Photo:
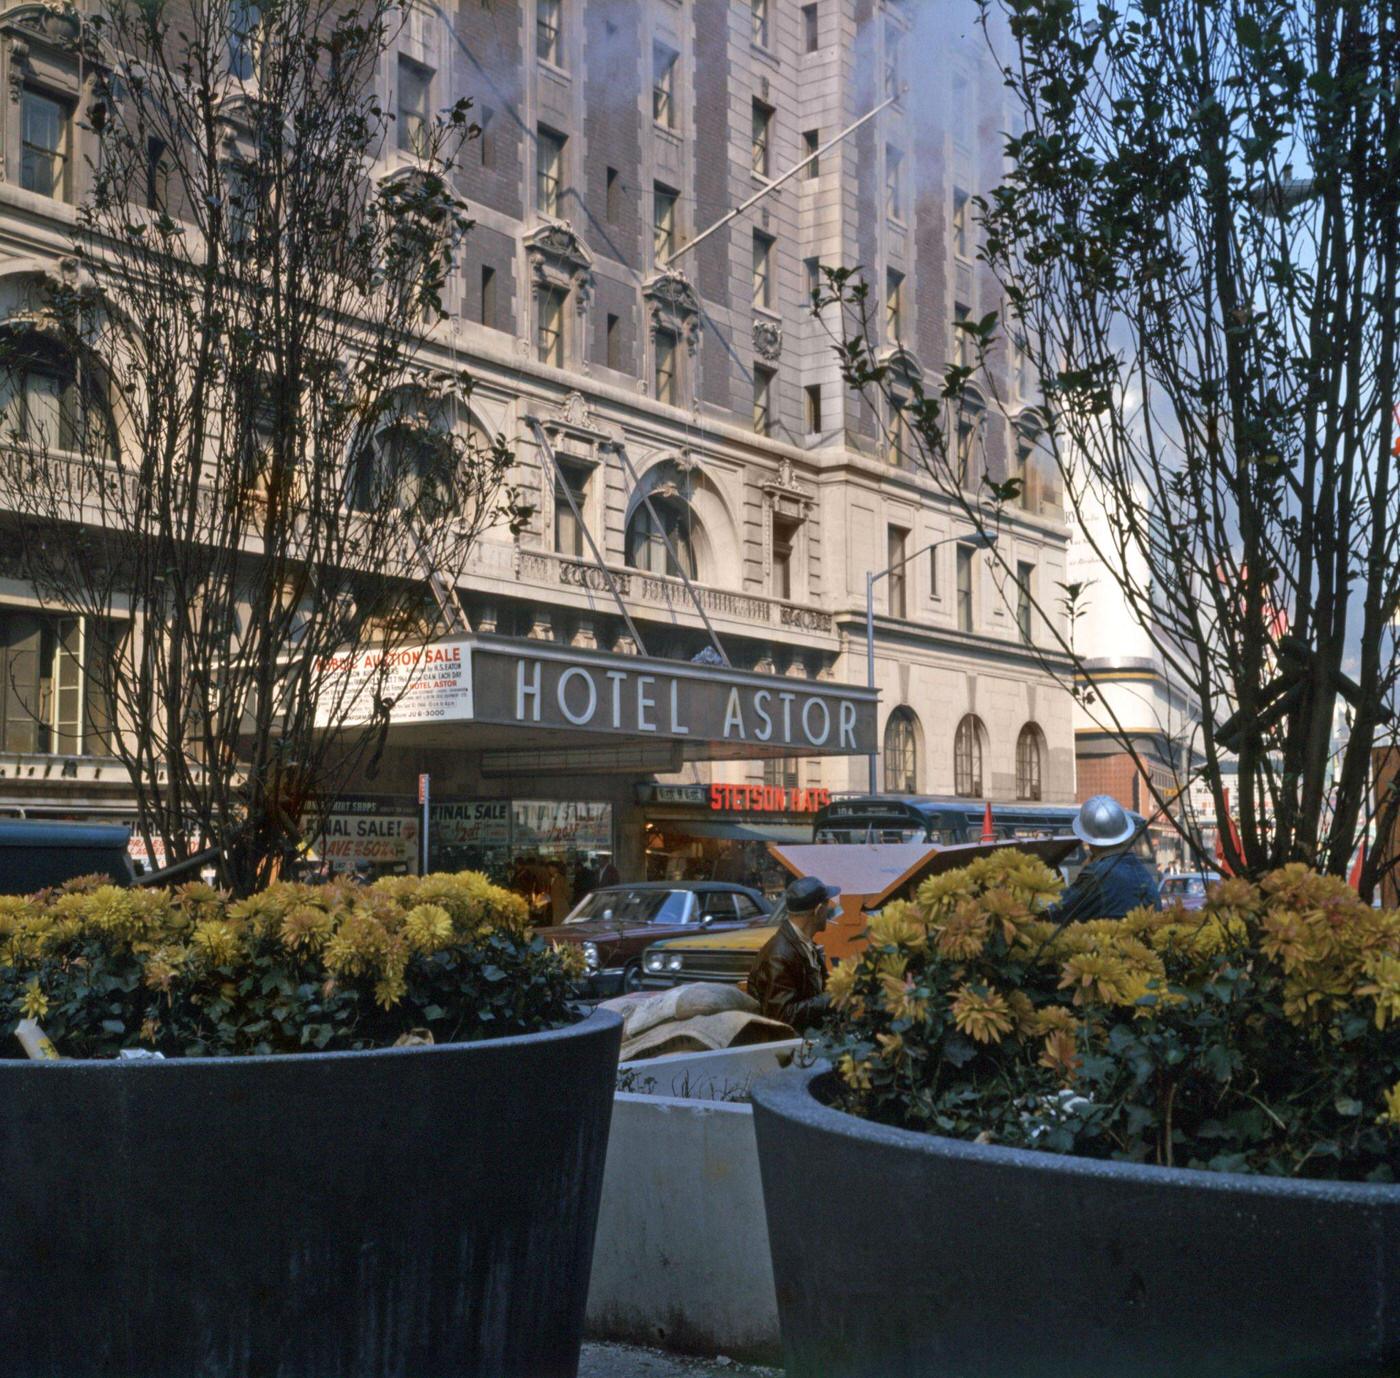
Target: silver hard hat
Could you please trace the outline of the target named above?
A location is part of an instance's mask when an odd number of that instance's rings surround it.
[[[1082,805],[1071,827],[1075,835],[1088,845],[1098,847],[1112,847],[1128,841],[1134,835],[1135,823],[1120,803],[1110,795],[1099,795],[1091,798]]]

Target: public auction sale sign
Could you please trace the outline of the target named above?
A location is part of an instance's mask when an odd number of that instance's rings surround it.
[[[382,703],[394,723],[425,723],[473,718],[471,643],[457,642],[407,646],[388,652],[376,649],[320,659],[318,667],[329,679],[342,674],[349,680],[343,692],[323,696],[325,711],[317,710],[317,727],[372,722],[377,715],[376,706]]]

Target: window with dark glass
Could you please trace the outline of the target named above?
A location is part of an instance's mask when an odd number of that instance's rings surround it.
[[[681,501],[652,495],[649,508],[645,502],[637,507],[628,525],[626,548],[628,566],[651,573],[678,576],[682,569],[691,578],[698,577],[692,539],[690,509]]]
[[[147,139],[146,182],[146,209],[156,212],[165,212],[168,207],[168,192],[169,170],[168,147],[163,140],[153,136]]]
[[[1015,442],[1015,475],[1020,481],[1019,505],[1027,510],[1033,508],[1033,499],[1031,489],[1034,473],[1034,442],[1028,437],[1018,433]]]
[[[772,237],[760,231],[754,230],[752,238],[752,302],[755,307],[771,308],[773,304],[772,253],[774,241]]]
[[[1036,723],[1026,723],[1018,736],[1016,758],[1017,798],[1029,801],[1039,801],[1043,798],[1042,779],[1044,744],[1044,735]]]
[[[620,371],[622,367],[622,347],[620,317],[614,314],[608,314],[606,318],[606,332],[605,345],[606,365],[611,369]]]
[[[902,47],[902,33],[895,25],[887,24],[885,28],[885,54],[884,85],[886,99],[898,97],[901,89],[902,73],[901,51]]]
[[[804,42],[804,51],[809,54],[819,50],[819,7],[815,2],[803,6],[802,15]]]
[[[955,188],[953,194],[952,235],[955,254],[965,258],[970,256],[970,198],[967,192],[959,188]]]
[[[494,329],[497,323],[496,304],[496,276],[494,268],[484,265],[481,270],[481,286],[480,323]]]
[[[249,0],[230,0],[229,15],[227,69],[230,76],[245,81],[252,79],[257,67],[261,13],[259,6]]]
[[[954,746],[955,792],[959,797],[976,798],[983,796],[983,749],[985,730],[980,719],[976,715],[968,714],[960,722],[956,730]]]
[[[900,340],[903,333],[903,321],[904,275],[896,270],[886,269],[885,317],[887,341],[892,343]]]
[[[973,344],[971,334],[963,326],[969,323],[971,314],[969,308],[961,302],[955,302],[954,309],[953,345],[955,362],[959,367],[970,368],[973,364]]]
[[[574,557],[581,557],[585,550],[585,540],[580,517],[584,516],[589,472],[588,467],[560,459],[557,468],[555,483],[555,552]],[[575,505],[579,515],[575,515]]]
[[[562,0],[536,0],[536,49],[538,57],[558,67],[563,67],[561,26],[562,18]]]
[[[972,547],[960,544],[956,548],[956,588],[958,629],[965,632],[972,632],[974,623],[974,569],[975,551]]]
[[[791,790],[799,788],[799,770],[800,758],[777,757],[765,759],[763,763],[763,782],[766,786]]]
[[[80,371],[65,352],[36,338],[30,344],[13,344],[0,372],[0,443],[19,440],[42,450],[62,450],[111,456],[115,455],[115,433],[108,407],[96,379],[87,371]]]
[[[539,310],[536,335],[537,357],[540,362],[560,367],[564,365],[564,324],[567,293],[563,288],[545,287],[538,292]]]
[[[887,528],[887,551],[888,609],[890,617],[907,618],[907,569],[908,541],[909,533],[907,529],[892,525]]]
[[[903,219],[904,213],[903,178],[902,166],[903,160],[901,151],[889,144],[886,148],[885,183],[885,208],[887,217],[897,220]]]
[[[919,770],[916,723],[913,714],[906,708],[901,707],[892,712],[887,722],[882,747],[884,789],[886,793],[903,794],[917,794]]]
[[[1017,590],[1016,621],[1020,637],[1023,643],[1029,646],[1032,642],[1033,612],[1033,587],[1035,568],[1033,564],[1021,562],[1017,566]]]
[[[809,180],[818,177],[820,173],[820,160],[815,156],[820,148],[820,130],[805,130],[802,136],[803,150],[803,159],[811,159],[804,168],[803,176]]]
[[[20,184],[24,189],[58,200],[69,200],[69,177],[70,107],[64,102],[25,86],[21,94],[21,151]]]
[[[72,755],[110,755],[110,708],[92,670],[100,651],[95,631],[102,626],[87,618],[39,613],[28,609],[0,608],[0,751]]]
[[[665,329],[657,329],[655,336],[654,391],[656,399],[660,402],[675,405],[677,401],[677,342],[675,333]]]
[[[653,121],[666,129],[673,129],[676,123],[675,76],[678,53],[659,43],[653,45]]]
[[[562,196],[566,140],[564,136],[542,126],[538,129],[536,184],[536,206],[541,213],[555,217],[559,216]]]
[[[957,478],[960,487],[967,489],[973,487],[975,475],[975,448],[976,422],[975,418],[965,413],[960,413],[957,421],[955,462]]]
[[[811,384],[804,387],[806,432],[810,435],[820,435],[823,429],[822,406],[822,389],[820,384]]]
[[[431,114],[430,109],[432,70],[401,54],[398,58],[398,87],[397,142],[399,150],[423,157],[427,150]]]
[[[755,98],[752,103],[752,171],[764,177],[769,176],[771,153],[771,137],[774,112],[770,106]]]
[[[773,423],[773,395],[775,374],[772,370],[756,365],[754,369],[754,429],[757,434],[766,436],[771,434]]]
[[[809,306],[815,306],[820,297],[822,289],[822,278],[819,258],[813,257],[804,260],[804,272],[807,297]]]
[[[607,166],[605,176],[605,215],[608,222],[615,225],[619,222],[621,214],[621,182],[618,170]]]
[[[495,141],[496,137],[494,111],[488,107],[482,107],[477,122],[480,131],[477,137],[480,166],[487,169],[494,168],[496,161]]]
[[[769,42],[769,0],[751,0],[751,31],[752,41],[760,47],[767,47]]]
[[[654,186],[654,257],[657,265],[664,265],[676,249],[676,219],[678,192],[657,182]]]
[[[774,515],[772,522],[772,596],[787,600],[794,598],[794,557],[799,528],[798,523]]]

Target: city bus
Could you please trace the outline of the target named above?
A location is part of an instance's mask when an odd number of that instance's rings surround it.
[[[814,843],[879,843],[924,842],[943,846],[982,842],[986,804],[977,800],[900,795],[874,795],[834,800],[817,812],[813,823]],[[1019,802],[991,804],[994,839],[1040,839],[1070,835],[1078,810],[1077,805],[1051,805]],[[1133,849],[1149,867],[1155,869],[1155,857],[1144,819],[1132,810],[1127,811],[1137,828]],[[1077,874],[1086,857],[1082,846],[1063,863],[1067,879]]]

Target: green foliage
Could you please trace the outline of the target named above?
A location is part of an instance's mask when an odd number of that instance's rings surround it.
[[[469,1041],[531,1032],[570,1023],[569,993],[577,959],[531,934],[523,902],[477,873],[387,878],[365,888],[342,882],[321,886],[279,883],[240,902],[199,882],[168,890],[120,889],[94,877],[27,898],[0,898],[0,1055],[21,1055],[12,1033],[20,1016],[36,1017],[64,1057],[111,1057],[126,1048],[147,1048],[170,1057],[257,1054],[383,1047],[425,1029],[436,1042]]]
[[[1009,850],[923,883],[914,902],[890,904],[871,922],[867,950],[833,974],[831,992],[836,1015],[827,1046],[841,1076],[841,1107],[879,1122],[1007,1146],[1222,1171],[1393,1182],[1400,1156],[1400,913],[1373,910],[1340,881],[1291,865],[1258,883],[1229,879],[1213,888],[1201,912],[1137,910],[1126,918],[1056,926],[1040,914],[1059,889],[1058,878],[1038,861]]]

